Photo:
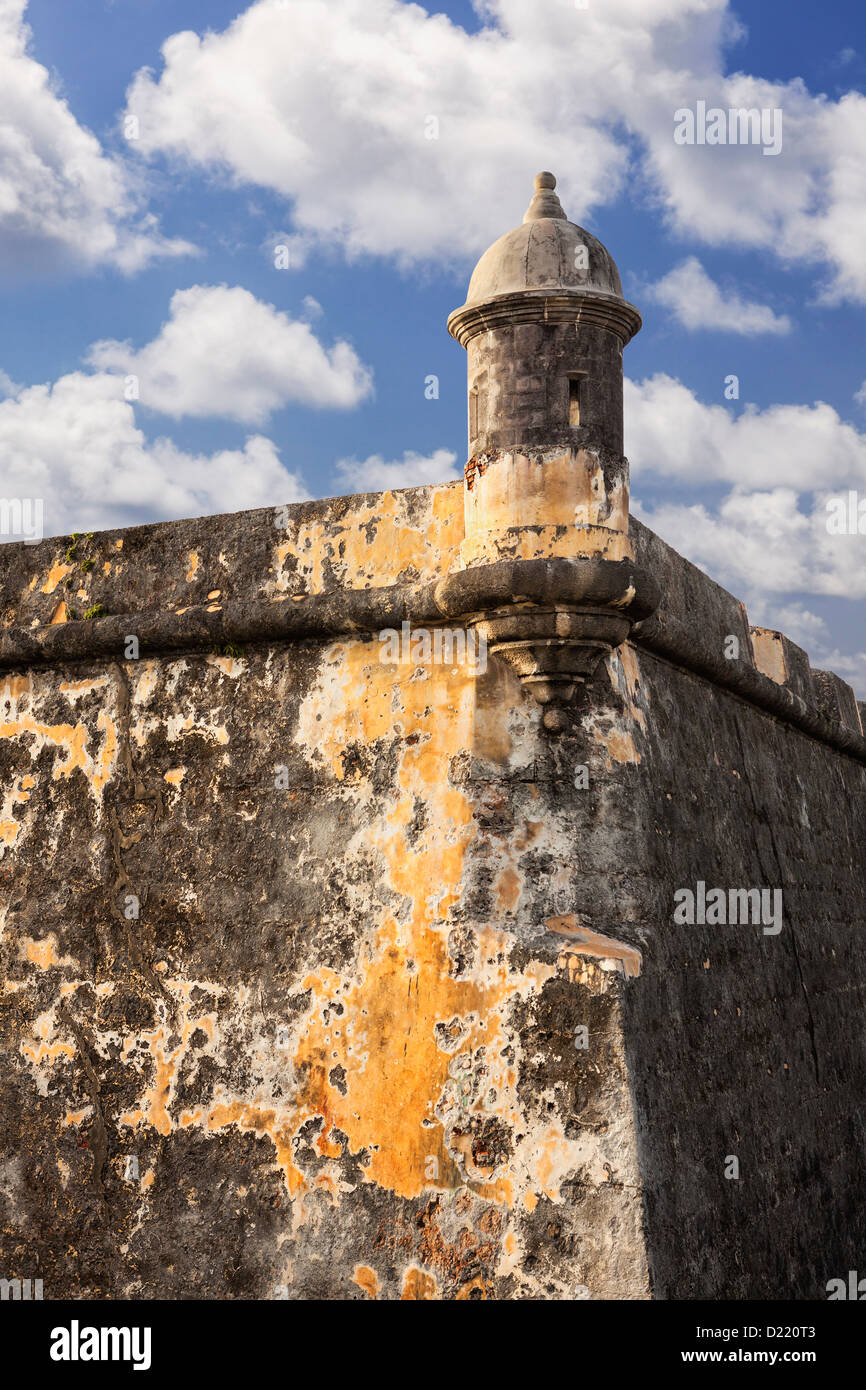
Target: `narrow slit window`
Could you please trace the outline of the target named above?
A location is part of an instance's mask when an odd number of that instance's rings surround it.
[[[469,397],[469,436],[471,441],[477,437],[478,429],[478,394],[476,390],[471,390]]]
[[[581,422],[580,417],[580,408],[581,382],[579,378],[569,378],[569,426],[573,428],[579,427]]]

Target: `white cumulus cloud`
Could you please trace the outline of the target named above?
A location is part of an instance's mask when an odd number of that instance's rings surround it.
[[[634,513],[681,553],[738,596],[748,600],[748,594],[808,593],[860,599],[866,598],[866,568],[863,564],[863,537],[827,533],[826,497],[804,498],[789,489],[779,488],[766,492],[734,490],[713,507],[703,503],[680,503],[665,501],[650,505],[635,501]]]
[[[162,236],[152,215],[145,213],[143,191],[125,163],[106,154],[95,135],[79,124],[47,70],[30,54],[31,33],[23,18],[28,0],[0,0],[0,266],[35,269],[41,264],[55,266],[58,258],[86,268],[107,262],[131,273],[159,256],[185,254],[194,249],[187,242]]]
[[[341,483],[352,493],[405,488],[455,480],[462,475],[456,466],[458,456],[452,451],[440,447],[428,456],[405,450],[401,460],[386,461],[382,455],[374,454],[365,459],[345,458],[338,461],[337,470]]]
[[[195,285],[172,295],[168,319],[154,339],[139,350],[116,340],[103,340],[93,345],[87,358],[93,367],[137,377],[141,404],[174,417],[222,417],[248,423],[261,423],[273,412],[293,401],[312,407],[351,408],[372,392],[372,375],[345,340],[325,349],[307,322],[294,320],[241,287]]]
[[[746,602],[753,622],[770,622],[782,595],[819,595],[858,600],[866,598],[865,536],[827,531],[831,499],[866,498],[866,436],[842,420],[832,408],[820,402],[810,406],[775,405],[764,410],[748,409],[736,417],[720,406],[704,404],[679,381],[661,374],[642,382],[626,381],[626,440],[634,484],[632,510],[675,548]]]
[[[371,391],[371,375],[345,341],[325,349],[307,322],[296,321],[241,288],[196,286],[173,295],[167,320],[155,338],[138,350],[113,340],[92,344],[85,358],[92,370],[69,372],[52,383],[21,386],[0,370],[0,456],[5,498],[42,498],[48,534],[276,505],[309,497],[305,481],[281,462],[276,443],[259,433],[250,435],[242,446],[204,454],[188,452],[166,437],[148,438],[136,415],[144,406],[174,417],[226,418],[256,425],[291,400],[315,407],[349,408]],[[138,392],[130,391],[130,377],[137,378]]]
[[[724,293],[706,272],[698,259],[692,255],[645,291],[648,298],[670,309],[678,322],[689,331],[707,329],[731,332],[747,336],[766,334],[784,335],[791,331],[791,320],[785,315],[777,316],[770,307],[747,300],[735,292]]]
[[[241,449],[220,450],[210,455],[187,453],[166,437],[149,441],[136,423],[133,406],[122,397],[117,378],[105,373],[70,372],[53,383],[21,388],[15,396],[0,402],[0,456],[3,460],[3,493],[6,498],[42,498],[46,535],[237,510],[298,500],[309,496],[301,478],[283,467],[274,443],[261,435],[250,436]]]
[[[629,175],[678,232],[711,245],[763,248],[781,259],[816,266],[825,298],[866,300],[866,97],[853,90],[836,101],[811,93],[800,78],[779,82],[728,70],[730,45],[741,31],[726,0],[607,0],[580,8],[563,0],[477,0],[485,27],[471,35],[446,17],[397,0],[256,0],[221,33],[178,32],[163,44],[161,70],[141,69],[130,86],[126,109],[140,120],[140,152],[222,172],[229,182],[271,189],[291,203],[296,235],[342,247],[348,255],[381,254],[403,263],[466,260],[502,232],[502,208],[523,211],[532,174],[543,165],[558,174],[566,210],[576,219],[617,197]],[[782,111],[782,152],[767,158],[759,145],[681,145],[674,142],[675,112],[701,102],[714,109],[752,108]]]
[[[724,406],[701,402],[681,381],[661,373],[640,382],[625,380],[625,448],[632,462],[633,476],[642,480],[644,471],[698,485],[720,482],[766,490],[785,486],[800,492],[820,488],[866,486],[866,436],[848,423],[828,403],[774,405],[762,410],[748,406],[737,416]]]
[[[182,162],[223,171],[230,181],[269,188],[292,202],[295,232],[350,254],[379,253],[406,264],[429,258],[455,262],[477,251],[502,232],[503,208],[524,211],[539,161],[561,173],[572,213],[605,199],[618,187],[628,154],[579,95],[588,76],[574,82],[580,33],[571,10],[571,56],[567,85],[544,69],[545,59],[556,55],[550,37],[531,29],[529,43],[490,26],[474,37],[443,15],[394,0],[301,0],[283,7],[270,0],[258,0],[221,33],[178,32],[163,44],[161,73],[142,70],[130,86],[126,109],[141,121],[140,150],[147,155],[161,151]]]

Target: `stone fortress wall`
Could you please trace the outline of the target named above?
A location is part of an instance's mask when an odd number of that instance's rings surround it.
[[[574,280],[572,252],[589,235],[567,222],[545,173],[523,224],[483,257],[451,330],[468,344],[471,446],[465,481],[18,545],[0,550],[0,1040],[0,1265],[9,1278],[42,1278],[46,1297],[514,1299],[815,1298],[856,1265],[864,1242],[862,1143],[866,719],[850,688],[777,633],[750,627],[744,607],[628,514],[628,464],[621,454],[621,348],[640,323],[600,242]],[[550,356],[537,380],[501,360],[531,342]]]

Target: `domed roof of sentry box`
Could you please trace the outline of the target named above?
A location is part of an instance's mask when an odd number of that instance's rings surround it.
[[[556,180],[553,174],[544,171],[535,177],[535,192],[521,225],[503,235],[482,255],[471,277],[465,306],[481,303],[499,295],[535,290],[596,292],[623,297],[620,275],[615,262],[603,244],[584,229],[568,220],[555,190]]]
[[[641,326],[640,312],[624,299],[619,272],[613,259],[599,239],[568,219],[555,192],[556,177],[545,171],[535,177],[535,192],[521,225],[498,239],[480,258],[472,275],[465,304],[448,316],[447,330],[464,346],[478,333],[502,324],[543,320],[547,322],[574,322],[576,317],[612,329],[625,345]]]

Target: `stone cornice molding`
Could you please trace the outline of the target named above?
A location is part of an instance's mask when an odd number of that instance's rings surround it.
[[[537,323],[588,325],[609,330],[619,337],[624,347],[640,328],[642,323],[641,315],[635,306],[615,295],[594,291],[584,292],[576,290],[553,293],[543,290],[529,290],[497,296],[480,304],[465,305],[451,313],[447,321],[448,332],[464,347],[479,333],[509,325]]]

